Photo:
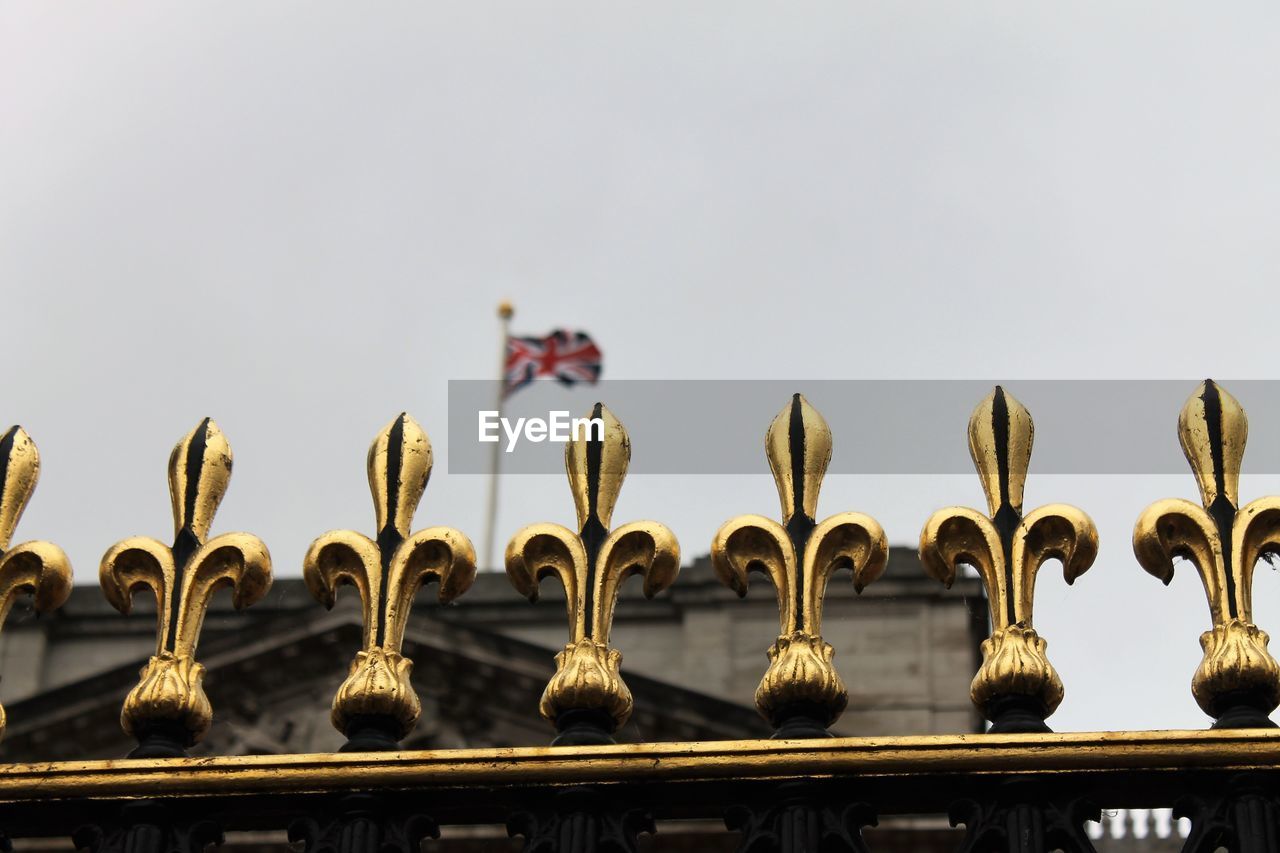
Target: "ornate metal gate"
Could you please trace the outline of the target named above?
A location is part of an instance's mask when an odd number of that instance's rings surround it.
[[[776,734],[772,740],[617,745],[613,738],[634,707],[609,635],[619,586],[635,573],[652,597],[675,583],[681,559],[675,535],[656,521],[612,525],[613,509],[631,456],[627,432],[605,407],[595,406],[604,431],[569,443],[565,457],[578,529],[536,523],[516,533],[506,551],[507,574],[518,592],[536,600],[541,579],[555,575],[566,590],[569,635],[539,709],[556,733],[549,747],[422,751],[398,749],[422,712],[401,643],[419,588],[434,581],[443,603],[466,593],[477,569],[468,537],[447,527],[411,528],[431,470],[428,437],[407,414],[394,419],[374,440],[367,465],[378,525],[373,535],[334,530],[314,541],[303,563],[305,582],[319,603],[333,607],[339,586],[353,585],[363,605],[364,637],[332,705],[332,723],[348,740],[337,754],[187,757],[213,719],[196,650],[206,606],[216,589],[229,586],[238,607],[252,606],[271,586],[271,560],[261,539],[245,533],[209,534],[231,473],[231,449],[213,421],[204,420],[175,446],[168,468],[175,523],[173,545],[138,536],[117,542],[101,560],[101,586],[110,604],[127,613],[137,592],[151,592],[158,606],[156,648],[122,707],[121,724],[139,744],[127,759],[0,765],[0,827],[7,840],[64,837],[93,852],[183,853],[219,843],[228,830],[283,829],[308,852],[371,853],[410,851],[448,826],[503,824],[533,852],[630,851],[668,820],[720,820],[748,853],[868,850],[862,831],[885,815],[944,814],[965,827],[963,851],[1092,851],[1083,825],[1106,807],[1173,807],[1193,824],[1186,851],[1280,851],[1280,735],[1268,717],[1280,702],[1280,668],[1267,650],[1268,636],[1252,622],[1251,589],[1254,563],[1280,551],[1280,498],[1265,497],[1240,507],[1237,485],[1247,429],[1243,408],[1210,380],[1189,399],[1178,420],[1179,436],[1200,488],[1203,506],[1170,498],[1147,507],[1137,521],[1132,547],[1142,568],[1168,582],[1176,557],[1189,559],[1202,575],[1213,620],[1191,691],[1214,723],[1210,730],[1053,734],[1046,723],[1064,694],[1032,619],[1034,580],[1042,562],[1059,560],[1069,583],[1090,567],[1098,551],[1097,531],[1084,511],[1057,503],[1024,512],[1022,496],[1034,432],[1028,411],[998,386],[974,411],[968,440],[989,506],[940,510],[923,525],[919,554],[928,573],[948,586],[965,566],[976,569],[987,589],[992,627],[970,697],[992,726],[987,734],[835,738],[827,731],[846,707],[847,693],[821,629],[825,588],[835,572],[848,568],[859,591],[882,574],[889,549],[883,529],[868,515],[844,511],[818,521],[818,494],[831,452],[831,433],[821,415],[797,394],[768,428],[765,445],[780,497],[781,520],[743,515],[723,525],[711,554],[718,577],[743,596],[751,573],[766,575],[778,594],[780,629],[755,699]],[[38,611],[58,608],[69,594],[71,570],[63,551],[48,542],[8,544],[38,476],[39,457],[29,436],[15,426],[0,441],[0,613],[29,592]]]

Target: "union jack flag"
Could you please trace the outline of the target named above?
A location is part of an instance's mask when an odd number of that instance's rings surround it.
[[[539,378],[553,378],[568,386],[581,382],[596,383],[601,373],[602,353],[587,333],[557,330],[544,337],[507,337],[504,394],[508,395]]]

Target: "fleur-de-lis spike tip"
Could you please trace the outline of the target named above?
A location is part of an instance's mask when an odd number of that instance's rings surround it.
[[[791,402],[778,413],[765,433],[766,456],[777,487],[784,524],[796,517],[807,517],[811,523],[816,516],[819,492],[831,459],[832,449],[832,434],[825,419],[801,394],[795,394]]]
[[[229,485],[233,460],[230,447],[223,433],[211,419],[205,418],[172,449],[168,467],[168,476],[173,513],[175,539],[188,532],[195,540],[202,541],[207,537],[214,518]]]
[[[1239,477],[1248,431],[1246,414],[1236,399],[1211,380],[1205,380],[1185,403],[1178,418],[1178,436],[1199,487],[1201,506],[1183,499],[1163,499],[1146,508],[1134,525],[1133,548],[1140,566],[1167,584],[1172,579],[1174,559],[1183,556],[1195,565],[1205,586],[1213,627],[1199,638],[1204,654],[1192,680],[1192,694],[1201,708],[1216,720],[1216,728],[1267,727],[1273,725],[1267,716],[1280,704],[1280,667],[1268,650],[1269,636],[1254,624],[1251,598],[1254,567],[1259,559],[1280,553],[1280,497],[1268,495],[1239,508]]]
[[[332,703],[331,721],[348,739],[344,751],[392,750],[412,730],[421,714],[421,703],[411,683],[413,661],[401,654],[407,619],[418,590],[426,583],[437,582],[440,603],[448,604],[469,589],[476,575],[475,554],[470,540],[461,532],[448,527],[432,527],[410,534],[414,516],[432,469],[432,447],[426,434],[413,418],[404,412],[377,433],[366,456],[368,480],[375,510],[376,540],[352,530],[333,530],[314,540],[304,559],[303,574],[310,593],[327,608],[334,607],[338,587],[348,583],[357,589],[363,609],[363,643]]]
[[[9,547],[18,523],[37,485],[40,466],[39,454],[35,443],[21,427],[15,425],[8,429],[0,439],[0,628],[20,595],[32,594],[34,609],[39,612],[49,612],[62,606],[69,595],[72,582],[71,566],[66,554],[55,544],[45,541],[31,541]],[[7,721],[4,709],[0,706],[0,737]]]
[[[1034,425],[1027,408],[997,385],[993,390],[976,408],[969,421],[968,434],[970,454],[978,473],[991,517],[1004,511],[1021,517],[1025,486],[1034,438]]]
[[[595,524],[607,530],[628,469],[631,453],[630,438],[625,428],[607,408],[598,402],[593,408],[590,416],[591,422],[602,424],[603,435],[601,440],[572,441],[566,444],[565,465],[576,512],[579,528],[584,529]]]
[[[413,519],[426,488],[433,465],[432,449],[429,439],[418,423],[406,413],[402,413],[381,430],[369,447],[367,462],[368,481],[375,509],[376,528],[380,536],[397,534],[401,539],[409,537]]]
[[[1060,560],[1068,585],[1091,566],[1098,550],[1096,526],[1085,512],[1066,504],[1049,504],[1023,514],[1023,492],[1033,444],[1034,426],[1028,410],[998,385],[973,411],[968,426],[969,450],[987,500],[987,514],[968,507],[950,507],[934,513],[922,528],[919,555],[926,572],[950,588],[962,564],[976,567],[986,587],[993,632],[982,644],[983,662],[971,686],[971,700],[993,724],[994,732],[1049,731],[1044,721],[1059,706],[1064,694],[1063,684],[1045,654],[1046,641],[1035,632],[1032,619],[1035,582],[1040,566],[1049,559]]]
[[[837,513],[818,524],[816,516],[820,488],[832,453],[831,432],[823,416],[799,393],[771,422],[765,437],[766,455],[777,486],[783,523],[758,515],[739,516],[723,525],[712,540],[712,564],[720,580],[743,597],[747,591],[749,574],[757,571],[771,578],[779,602],[780,634],[768,651],[770,664],[756,692],[757,707],[783,737],[823,736],[847,706],[847,689],[832,663],[834,648],[821,637],[822,604],[830,577],[841,568],[851,569],[855,590],[859,592],[883,573],[888,557],[887,539],[880,525],[869,516],[854,512]]]
[[[272,582],[270,555],[263,541],[248,533],[229,533],[207,538],[213,519],[229,483],[233,455],[222,431],[207,417],[176,444],[169,458],[168,477],[176,533],[172,547],[148,536],[123,539],[106,552],[100,564],[100,584],[107,599],[120,613],[129,613],[136,590],[149,589],[157,601],[157,641],[155,653],[141,671],[140,680],[126,698],[121,715],[122,728],[140,742],[132,757],[166,757],[180,755],[205,735],[212,720],[212,709],[203,688],[204,667],[194,657],[209,598],[218,587],[231,586],[234,607],[245,608],[264,598]]]
[[[565,587],[571,641],[556,656],[556,671],[541,697],[540,713],[558,728],[557,744],[612,743],[612,732],[626,723],[633,709],[633,698],[620,674],[621,653],[610,646],[609,639],[617,597],[623,582],[634,573],[644,575],[643,592],[648,598],[670,587],[679,572],[679,543],[667,527],[654,521],[632,522],[611,530],[612,515],[630,460],[630,440],[625,428],[603,404],[596,403],[588,419],[589,427],[576,433],[566,445],[565,465],[579,523],[577,532],[550,522],[523,527],[510,541],[505,554],[506,571],[513,586],[531,601],[537,601],[540,580],[554,574]]]

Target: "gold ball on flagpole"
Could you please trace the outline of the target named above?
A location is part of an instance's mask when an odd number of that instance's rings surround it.
[[[514,315],[514,305],[508,300],[502,300],[498,306],[498,315],[501,319],[508,320]]]

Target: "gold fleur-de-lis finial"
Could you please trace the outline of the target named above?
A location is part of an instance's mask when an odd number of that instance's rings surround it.
[[[384,427],[370,446],[367,459],[368,480],[375,508],[377,541],[353,530],[333,530],[314,540],[304,559],[303,576],[312,595],[329,609],[334,606],[338,586],[349,584],[357,588],[363,607],[364,646],[351,663],[349,674],[333,699],[331,714],[333,725],[349,739],[342,751],[392,750],[412,730],[421,713],[420,701],[410,682],[413,663],[401,653],[408,616],[418,590],[425,582],[438,581],[440,603],[449,603],[471,587],[476,572],[474,547],[464,534],[449,527],[432,527],[410,534],[413,518],[432,470],[432,449],[427,435],[413,418],[404,412]]]
[[[627,721],[633,708],[632,695],[620,676],[621,653],[608,644],[617,597],[624,581],[633,574],[643,574],[646,598],[670,587],[679,572],[679,548],[676,538],[666,526],[652,521],[632,522],[611,530],[611,518],[630,460],[630,440],[624,427],[605,406],[597,402],[590,417],[575,422],[574,434],[565,449],[565,464],[577,514],[578,532],[553,523],[530,524],[509,541],[505,557],[507,575],[516,590],[536,602],[540,580],[554,574],[565,587],[571,640],[556,657],[556,672],[545,689],[540,706],[541,714],[558,728],[557,744],[609,743],[613,732]]]
[[[988,514],[966,507],[949,507],[933,514],[922,529],[919,552],[926,573],[950,587],[961,564],[975,566],[986,586],[993,632],[982,644],[983,662],[971,686],[971,700],[993,724],[992,732],[1049,731],[1044,721],[1059,706],[1064,694],[1062,682],[1045,655],[1046,641],[1035,632],[1032,620],[1034,588],[1039,567],[1050,558],[1060,560],[1068,585],[1088,569],[1097,555],[1097,530],[1088,515],[1073,506],[1052,503],[1023,514],[1023,491],[1032,449],[1034,426],[1028,410],[998,385],[975,409],[969,421],[969,449],[987,500]]]
[[[1172,579],[1174,558],[1185,557],[1197,567],[1207,593],[1213,628],[1199,638],[1205,654],[1192,679],[1192,693],[1202,709],[1216,720],[1215,728],[1271,727],[1268,716],[1280,703],[1280,667],[1267,649],[1269,637],[1253,623],[1251,592],[1254,567],[1259,559],[1280,553],[1280,496],[1261,497],[1240,509],[1238,491],[1240,469],[1247,437],[1247,417],[1237,400],[1211,380],[1205,380],[1183,406],[1178,421],[1179,441],[1198,483],[1202,507],[1183,499],[1164,499],[1151,504],[1138,518],[1133,535],[1134,553],[1143,568],[1167,584]]]
[[[828,582],[835,572],[846,567],[852,572],[855,591],[859,592],[883,574],[888,554],[887,540],[879,523],[863,513],[842,512],[816,522],[819,491],[831,457],[831,431],[820,413],[798,393],[771,423],[766,434],[766,454],[777,486],[784,524],[759,515],[743,515],[724,524],[714,537],[711,549],[712,564],[719,578],[742,597],[747,593],[749,572],[767,574],[776,589],[780,614],[780,634],[768,651],[770,665],[756,691],[756,706],[782,737],[827,736],[826,728],[835,722],[848,704],[847,689],[832,663],[834,648],[821,637],[822,608]]]
[[[221,430],[207,417],[175,445],[169,460],[168,475],[175,531],[172,547],[150,537],[132,537],[118,542],[104,554],[100,567],[100,584],[107,599],[120,613],[129,614],[135,592],[145,588],[154,594],[157,606],[157,648],[141,671],[139,682],[127,696],[120,716],[124,730],[140,742],[131,757],[180,756],[206,734],[212,719],[212,709],[202,685],[205,668],[194,658],[202,624],[212,594],[221,587],[231,586],[236,609],[250,606],[265,596],[272,582],[270,555],[263,541],[248,533],[226,533],[208,539],[211,524],[229,483],[232,466],[232,451]]]
[[[47,541],[30,541],[10,547],[14,532],[37,484],[40,466],[39,452],[30,436],[19,426],[14,425],[0,437],[0,627],[20,594],[32,594],[36,612],[49,612],[62,606],[71,591],[72,575],[69,560],[60,547]],[[6,719],[4,709],[0,706],[0,736],[4,730]]]

